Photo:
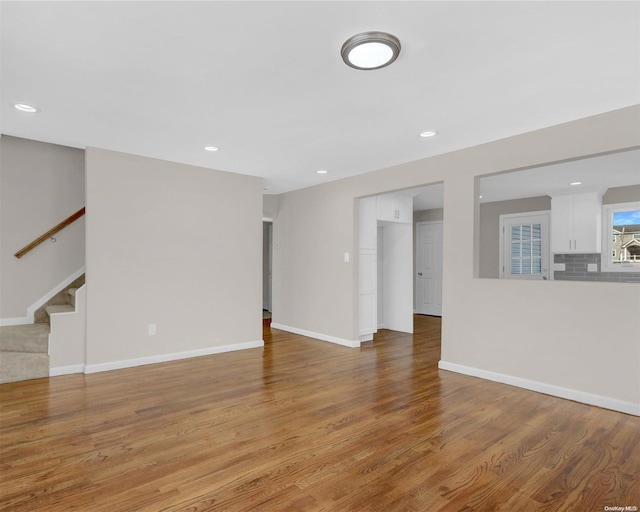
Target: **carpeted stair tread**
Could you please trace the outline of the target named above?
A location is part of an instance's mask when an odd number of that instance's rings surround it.
[[[48,353],[49,324],[37,323],[36,324],[5,326],[0,327],[0,351],[5,352],[40,353]]]
[[[45,353],[6,352],[0,352],[0,384],[46,377],[49,377],[49,356]]]
[[[63,304],[65,305],[51,305],[46,307],[45,309],[46,311],[49,315],[59,313],[74,312],[75,310],[76,309],[72,306],[68,304]]]

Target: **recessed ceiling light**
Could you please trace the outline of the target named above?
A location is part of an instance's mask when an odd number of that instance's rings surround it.
[[[341,51],[341,55],[344,61],[349,66],[361,70],[372,70],[381,68],[390,64],[396,60],[400,52],[401,48],[400,42],[397,37],[387,33],[372,31],[357,34],[349,38],[343,45]]]
[[[579,181],[575,181],[577,182],[571,182],[570,185],[573,186],[581,185],[583,183]]]
[[[210,152],[214,152],[219,150],[220,149],[214,146],[205,146],[204,148],[205,150]]]
[[[329,172],[325,170],[317,170],[317,172],[316,170],[317,174],[326,174]]]
[[[420,133],[419,136],[425,138],[432,137],[438,134],[437,133],[436,131],[424,131]]]
[[[37,108],[27,104],[18,103],[13,105],[17,110],[28,113],[34,113],[39,112]]]

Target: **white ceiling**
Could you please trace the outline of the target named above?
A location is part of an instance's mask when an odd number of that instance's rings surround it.
[[[1,3],[1,133],[76,147],[94,146],[228,171],[264,177],[268,193],[278,193],[362,173],[640,103],[640,2],[404,2],[400,1],[310,2],[5,2]],[[375,71],[359,71],[346,67],[339,56],[342,43],[352,35],[367,30],[390,31],[402,41],[402,52],[393,66]],[[24,115],[11,107],[16,102],[34,104],[42,111]],[[417,133],[428,129],[440,132],[436,138],[422,139]],[[204,152],[204,145],[219,146],[218,153]]]
[[[481,177],[479,202],[483,203],[542,196],[554,196],[592,192],[605,192],[610,188],[640,185],[640,149],[630,150],[527,169],[496,174]],[[413,210],[418,211],[444,207],[444,186],[440,183],[402,190],[401,192],[413,196]],[[580,185],[570,185],[579,181]]]

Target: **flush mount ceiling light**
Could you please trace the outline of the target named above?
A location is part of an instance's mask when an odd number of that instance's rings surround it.
[[[27,104],[18,103],[13,105],[16,109],[22,112],[30,113],[34,113],[39,112],[37,108]]]
[[[220,149],[214,146],[205,146],[204,148],[205,150],[210,152],[214,152],[219,150]]]
[[[582,184],[582,182],[578,181],[574,181],[576,182],[571,182],[570,185],[573,186],[577,186]]]
[[[371,31],[357,34],[349,38],[343,45],[341,51],[341,55],[344,61],[349,66],[361,70],[372,70],[381,68],[390,64],[396,60],[400,52],[401,48],[400,41],[394,36],[388,33]]]
[[[427,138],[437,135],[437,132],[435,131],[424,131],[419,134],[420,137]]]
[[[317,172],[316,170],[317,174],[326,174],[329,172],[326,170],[317,170]]]

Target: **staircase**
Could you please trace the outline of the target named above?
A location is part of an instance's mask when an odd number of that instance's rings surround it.
[[[40,378],[49,376],[49,350],[50,316],[57,313],[73,312],[75,308],[75,297],[77,289],[84,284],[85,276],[84,274],[54,296],[44,305],[34,312],[34,324],[6,326],[0,327],[0,384]]]

